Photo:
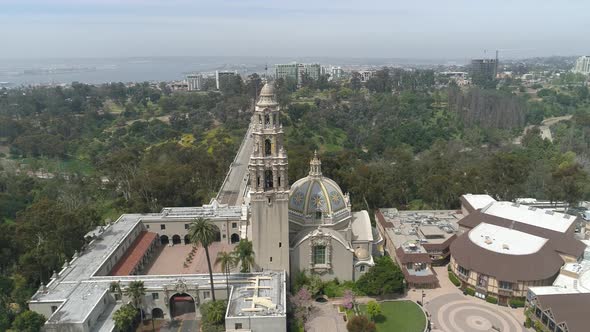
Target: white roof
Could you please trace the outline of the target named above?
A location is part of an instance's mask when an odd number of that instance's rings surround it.
[[[523,255],[532,254],[540,250],[548,240],[543,238],[519,231],[486,223],[481,223],[470,231],[468,235],[470,240],[477,245],[485,249],[503,254],[514,255]]]
[[[496,200],[490,196],[486,194],[465,194],[463,196],[472,207],[477,210],[482,208],[493,202],[496,202]]]
[[[353,236],[353,241],[366,241],[373,242],[373,234],[372,227],[370,222],[370,218],[366,210],[363,210],[359,212],[354,212],[351,225]]]
[[[508,202],[495,202],[481,211],[484,213],[509,220],[512,220],[522,223],[563,233],[569,228],[576,218],[565,214],[551,211]]]

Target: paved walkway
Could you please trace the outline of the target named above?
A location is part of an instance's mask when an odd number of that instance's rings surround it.
[[[347,332],[346,323],[343,319],[343,314],[338,313],[337,306],[336,308],[332,302],[322,303],[314,302],[314,308],[311,316],[306,325],[306,331],[313,332]]]

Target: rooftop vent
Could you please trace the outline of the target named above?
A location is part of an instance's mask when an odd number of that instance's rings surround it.
[[[545,213],[545,214],[552,215],[554,214],[554,211],[550,210],[546,210]]]
[[[491,245],[493,243],[492,239],[488,236],[486,236],[484,242],[485,243],[489,245]]]
[[[537,208],[533,206],[529,206],[529,208],[528,209],[532,211],[535,211]]]
[[[519,207],[521,205],[518,203],[512,203],[511,205],[515,207]]]
[[[507,244],[503,244],[502,247],[502,249],[507,250],[509,250],[509,245]]]

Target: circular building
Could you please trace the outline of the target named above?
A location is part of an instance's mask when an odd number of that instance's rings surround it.
[[[479,209],[463,209],[471,212],[458,223],[464,232],[450,245],[451,255],[450,268],[461,281],[464,288],[472,289],[478,298],[494,298],[501,304],[508,304],[511,298],[522,298],[526,296],[528,287],[551,285],[565,262],[578,260],[583,253],[584,245],[573,237],[575,218],[559,213],[531,208],[508,202],[498,202],[492,199],[487,205]]]

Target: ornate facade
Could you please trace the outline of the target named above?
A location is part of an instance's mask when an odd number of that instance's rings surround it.
[[[280,109],[275,99],[273,86],[267,83],[262,90],[253,115],[252,132],[254,146],[249,165],[250,179],[250,206],[253,244],[258,269],[284,269],[292,274],[304,270],[317,275],[326,280],[337,278],[344,280],[354,280],[374,264],[372,254],[375,244],[374,233],[367,211],[352,212],[348,194],[344,194],[336,182],[322,175],[321,162],[316,153],[310,163],[310,170],[308,176],[295,182],[290,189],[287,175],[288,167],[287,155],[283,145],[283,131],[280,121]]]

